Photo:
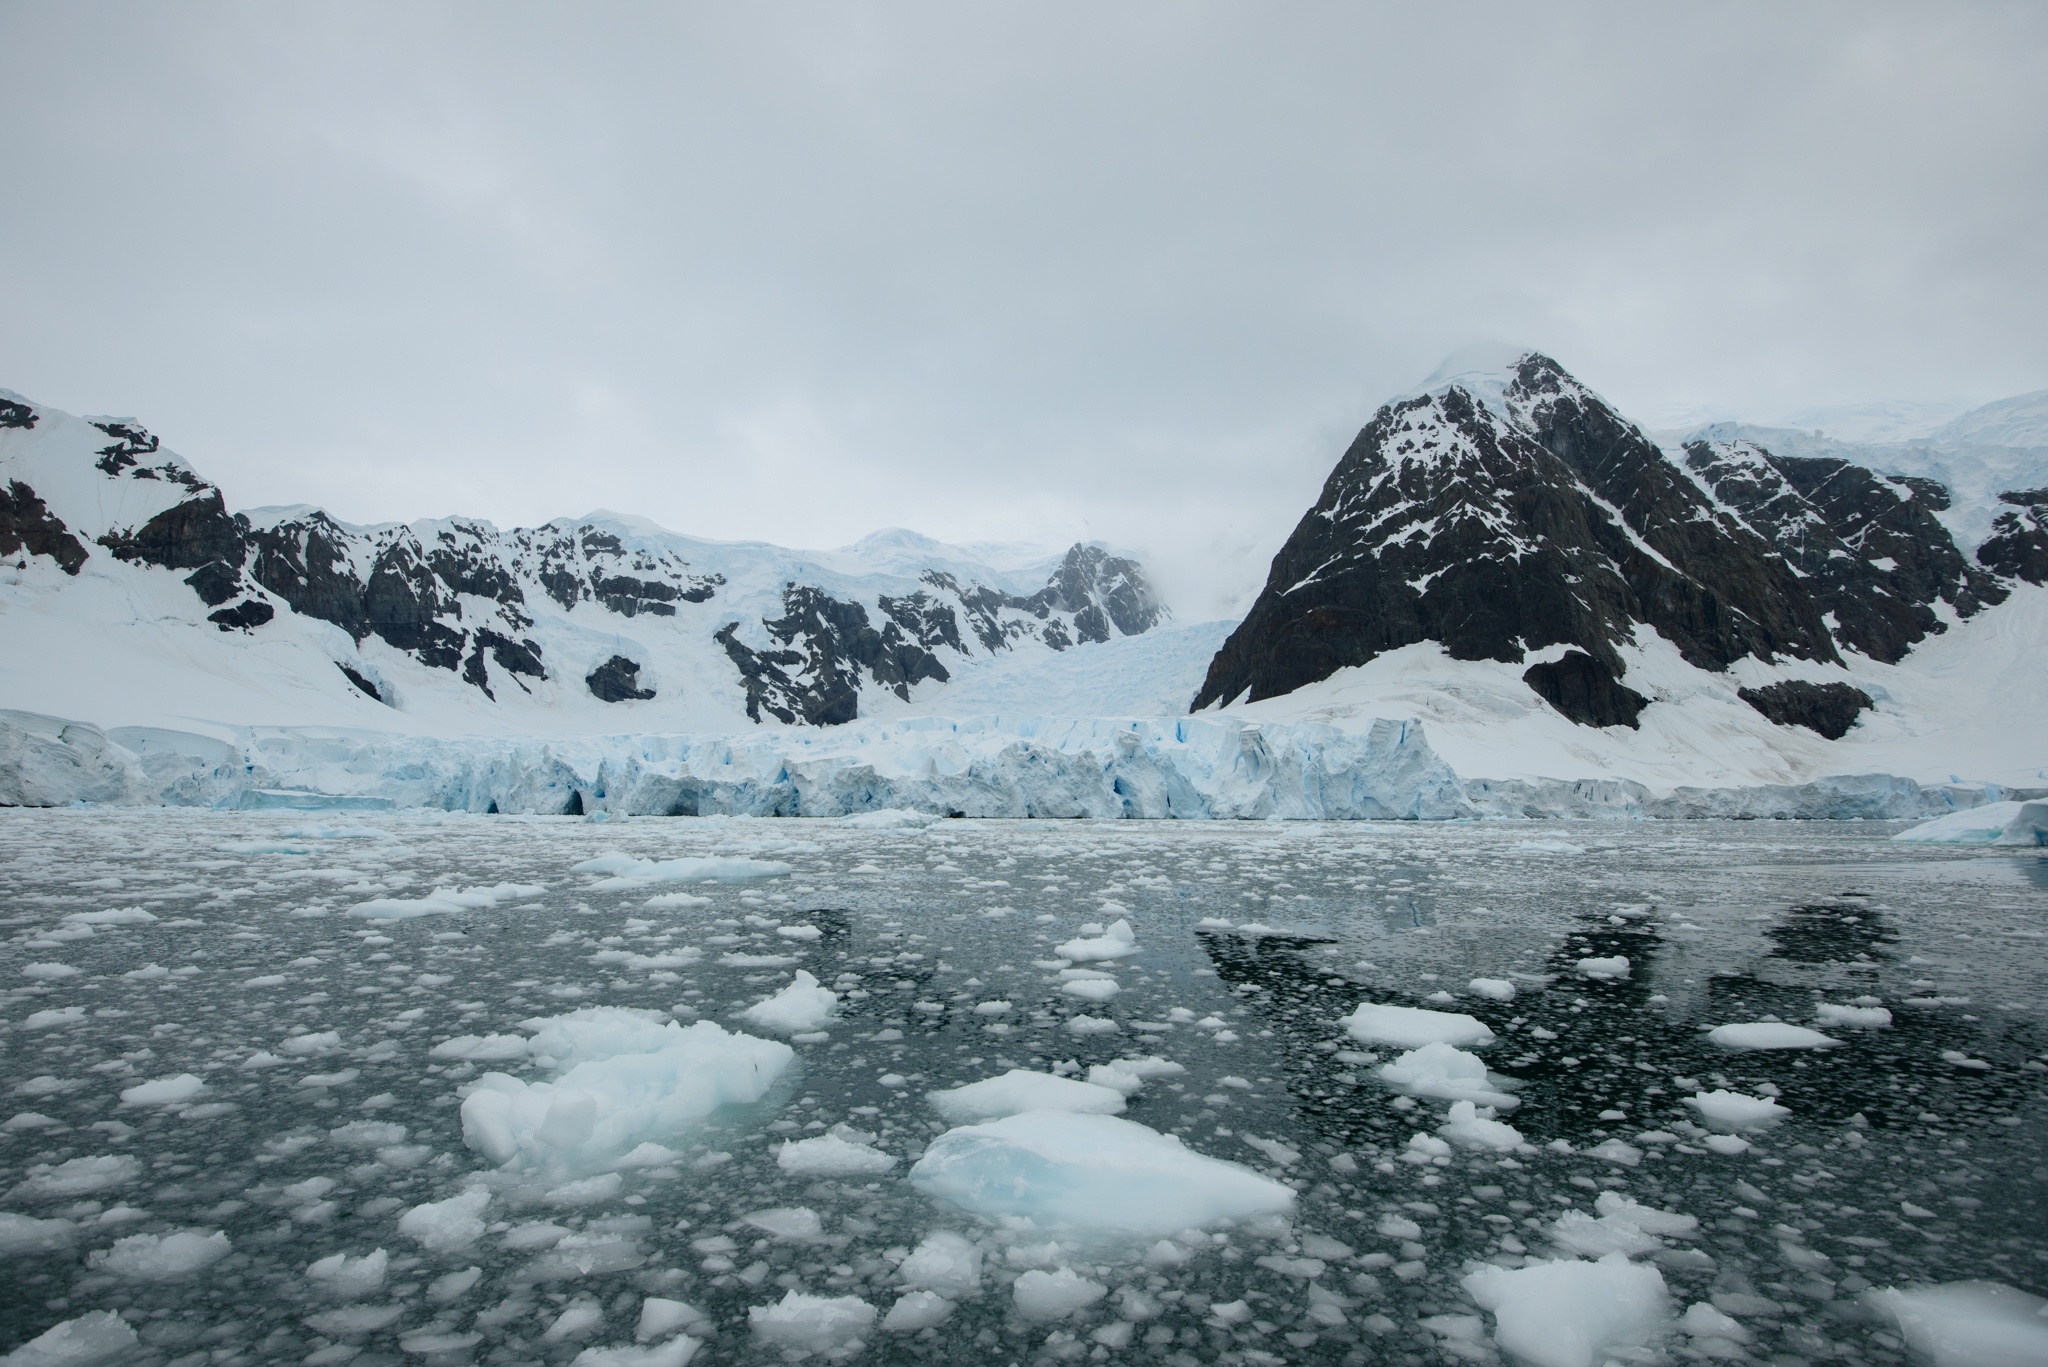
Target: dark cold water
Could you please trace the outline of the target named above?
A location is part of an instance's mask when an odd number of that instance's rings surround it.
[[[513,819],[432,814],[363,816],[0,811],[1,985],[0,1352],[95,1311],[116,1311],[140,1340],[119,1359],[182,1363],[675,1362],[687,1328],[698,1364],[795,1360],[1335,1363],[1503,1360],[1467,1275],[1595,1250],[1559,1246],[1560,1216],[1598,1216],[1604,1191],[1698,1221],[1622,1251],[1663,1283],[1656,1324],[1587,1350],[1590,1360],[1899,1363],[1912,1351],[1874,1290],[1973,1280],[2048,1295],[2048,858],[1888,843],[1893,827],[1860,824],[1440,825],[973,822],[872,830],[831,821]],[[836,1017],[792,1044],[797,1058],[765,1098],[658,1139],[674,1154],[591,1181],[563,1174],[496,1174],[481,1236],[438,1251],[399,1229],[401,1216],[495,1167],[464,1143],[461,1094],[489,1069],[542,1078],[533,1062],[435,1058],[435,1044],[602,1004],[766,1034],[735,1014],[785,986],[799,967],[841,994]],[[1021,1068],[1084,1076],[1092,1065],[1156,1054],[1186,1071],[1147,1079],[1122,1116],[1293,1187],[1291,1215],[1219,1225],[1159,1248],[976,1215],[919,1193],[910,1166],[947,1126],[924,1094]],[[1485,1064],[1518,1100],[1514,1150],[1410,1142],[1444,1124],[1447,1100],[1396,1092],[1377,1073],[1403,1050],[1350,1039],[1336,1022],[1364,1001],[1470,1014],[1492,1028]],[[763,1337],[748,1314],[795,1291],[892,1309],[906,1253],[936,1230],[959,1231],[982,1250],[978,1291],[951,1290],[942,1324]],[[717,854],[788,863],[787,876],[608,888],[573,864],[613,850],[651,859]],[[1817,1002],[1888,1009],[1889,1026],[1820,1025],[1838,1047],[1729,1051],[1703,1033],[1729,1022],[1816,1024]],[[1053,946],[1124,917],[1140,952],[1100,965],[1122,989],[1100,1002],[1065,992]],[[895,1156],[887,1173],[821,1176],[778,1167],[782,1143],[830,1132]],[[1684,1099],[1720,1089],[1773,1100],[1790,1115],[1729,1143]],[[1019,1310],[1018,1277],[1066,1268],[1103,1292],[1063,1318]],[[499,889],[406,921],[366,921],[350,908],[442,889]],[[686,1304],[641,1345],[630,1354],[648,1297]],[[1618,957],[1627,976],[1589,976],[1579,965]],[[1473,978],[1511,983],[1507,1001],[1474,993]]]

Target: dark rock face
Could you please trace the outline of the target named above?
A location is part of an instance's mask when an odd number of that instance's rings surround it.
[[[337,662],[337,667],[353,686],[370,698],[381,703],[387,702],[380,689],[363,674],[345,663]]]
[[[1929,481],[1882,477],[1838,459],[1780,458],[1747,442],[1694,442],[1682,466],[1549,359],[1530,352],[1502,374],[1490,406],[1462,387],[1388,405],[1363,429],[1275,560],[1264,591],[1213,661],[1193,706],[1276,697],[1403,646],[1435,641],[1453,658],[1521,662],[1526,651],[1564,643],[1575,648],[1556,664],[1533,667],[1524,679],[1558,710],[1587,725],[1633,725],[1646,699],[1621,684],[1623,647],[1651,626],[1696,667],[1720,672],[1741,657],[1839,662],[1839,646],[1890,662],[1943,626],[1940,605],[1966,617],[2007,596],[2003,575],[2048,574],[2048,507],[2017,495],[1973,567],[1935,516],[1947,508],[1947,493]],[[1761,711],[1784,723],[1847,728],[1856,715],[1853,688],[1799,684]]]
[[[1580,725],[1599,727],[1622,725],[1639,730],[1638,716],[1650,700],[1619,682],[1605,664],[1582,651],[1568,651],[1557,662],[1533,664],[1523,675],[1524,681],[1558,711]]]
[[[1994,522],[1991,536],[1978,548],[1977,557],[1980,564],[1995,573],[2019,578],[2036,585],[2048,583],[2048,489],[2003,492],[1999,495],[2001,502],[2012,506],[2011,510],[2000,513]]]
[[[652,700],[656,695],[655,690],[639,687],[639,663],[616,653],[586,676],[586,684],[592,694],[608,704],[634,700]]]
[[[32,406],[24,402],[4,399],[0,399],[0,428],[32,429],[38,420],[38,415]]]
[[[46,555],[53,559],[67,574],[76,576],[89,555],[85,547],[69,530],[64,522],[49,510],[43,499],[29,485],[11,479],[6,489],[0,492],[0,556],[11,556],[25,551],[29,555]],[[32,412],[27,420],[7,425],[26,427],[34,424]]]
[[[259,598],[248,598],[230,608],[224,608],[208,615],[208,620],[214,623],[223,631],[238,630],[249,631],[271,620],[275,614],[275,610],[269,602]]]
[[[115,420],[102,420],[91,423],[108,435],[116,438],[115,443],[99,450],[96,465],[104,473],[111,476],[119,474],[122,470],[136,466],[141,456],[156,453],[160,448],[160,440],[139,425]]]
[[[1855,725],[1861,712],[1874,706],[1873,700],[1860,689],[1841,683],[1820,684],[1803,681],[1788,681],[1757,689],[1739,689],[1738,697],[1776,724],[1785,726],[1798,725],[1814,731],[1831,740],[1839,739]]]
[[[619,537],[587,524],[570,529],[559,523],[515,534],[520,567],[542,585],[547,593],[567,611],[580,602],[594,601],[623,616],[648,615],[674,616],[677,604],[708,602],[725,582],[723,576],[693,574],[687,563],[665,552],[629,551]]]
[[[191,587],[209,607],[217,607],[235,597],[242,591],[242,572],[224,561],[210,561],[185,578],[184,582]]]
[[[907,701],[911,687],[926,678],[944,682],[951,676],[930,650],[909,637],[893,617],[877,632],[861,604],[841,601],[814,587],[792,583],[784,588],[784,617],[762,622],[769,635],[781,647],[757,651],[736,639],[737,623],[730,623],[715,635],[745,680],[748,716],[758,723],[764,710],[787,724],[800,720],[816,725],[842,724],[856,719],[863,669],[871,679]]]
[[[1833,619],[1833,634],[1840,644],[1886,663],[1897,662],[1915,643],[1947,629],[1932,604],[1944,602],[1965,618],[2008,596],[1992,575],[1969,564],[1935,515],[1949,507],[1947,491],[1929,480],[1881,476],[1837,458],[1783,458],[1747,441],[1695,442],[1686,445],[1686,466],[1711,489],[1717,499],[1772,545],[1801,574],[1816,605]]]
[[[218,560],[240,567],[244,551],[240,531],[226,511],[220,490],[204,485],[196,494],[158,513],[140,528],[108,532],[99,539],[117,558],[131,562],[155,565],[170,569],[196,569]]]

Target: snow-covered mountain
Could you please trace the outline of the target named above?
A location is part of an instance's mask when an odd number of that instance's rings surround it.
[[[1265,590],[1210,664],[1193,705],[1292,721],[1399,715],[1424,718],[1434,740],[1462,773],[1751,781],[1873,771],[1871,745],[1889,737],[1891,772],[1947,773],[1987,764],[2014,782],[2036,777],[2048,755],[2030,736],[2048,620],[2040,612],[2048,559],[2048,479],[1980,496],[1983,536],[1968,542],[1952,531],[1950,492],[1926,476],[1879,473],[1829,451],[1771,449],[1757,432],[1718,424],[1661,445],[1546,356],[1518,352],[1448,365],[1415,393],[1385,405],[1359,435],[1274,561]],[[1924,685],[1928,659],[1908,659],[1939,638],[1951,696]],[[2015,400],[1997,431],[2012,431],[2025,402]],[[1948,427],[1976,431],[1968,414]],[[1975,716],[1945,710],[1967,700]]]
[[[8,705],[115,723],[341,724],[403,730],[544,734],[563,731],[731,730],[761,723],[829,725],[925,704],[958,677],[1020,655],[1048,655],[1148,632],[1167,616],[1136,561],[1084,543],[1051,558],[1019,547],[952,547],[897,529],[824,554],[679,536],[638,518],[606,513],[507,531],[464,517],[358,528],[309,506],[230,511],[224,494],[131,418],[76,418],[0,390],[0,692]]]

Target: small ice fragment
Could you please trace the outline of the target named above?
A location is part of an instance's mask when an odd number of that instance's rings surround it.
[[[894,1332],[912,1332],[942,1323],[953,1311],[952,1302],[933,1291],[914,1290],[902,1294],[882,1321],[882,1328]]]
[[[1696,1338],[1709,1337],[1726,1339],[1738,1344],[1748,1343],[1753,1337],[1750,1331],[1737,1320],[1715,1308],[1712,1304],[1703,1301],[1694,1303],[1680,1319],[1680,1326],[1688,1335]]]
[[[1668,1297],[1662,1276],[1654,1266],[1632,1263],[1624,1253],[1611,1253],[1594,1262],[1571,1260],[1535,1262],[1518,1269],[1481,1267],[1462,1278],[1463,1286],[1481,1308],[1495,1316],[1494,1339],[1502,1348],[1535,1367],[1594,1367],[1615,1349],[1649,1346],[1665,1331]]]
[[[926,1237],[898,1268],[898,1274],[906,1286],[922,1288],[950,1295],[967,1294],[979,1288],[981,1277],[981,1249],[959,1234],[949,1231],[936,1231]]]
[[[1076,962],[1107,961],[1131,956],[1138,953],[1134,932],[1127,919],[1120,918],[1096,936],[1070,940],[1055,947],[1053,953],[1059,957]]]
[[[445,1252],[467,1247],[484,1233],[486,1226],[481,1216],[492,1198],[488,1187],[475,1186],[445,1200],[415,1206],[399,1219],[397,1226],[399,1232],[417,1241],[431,1251]]]
[[[1064,1027],[1069,1033],[1081,1036],[1121,1032],[1121,1027],[1115,1020],[1080,1014],[1069,1019]]]
[[[137,1336],[116,1311],[94,1311],[59,1323],[0,1359],[8,1367],[87,1367],[124,1358],[140,1346]]]
[[[1743,1132],[1771,1126],[1790,1114],[1790,1110],[1765,1097],[1755,1096],[1723,1089],[1703,1091],[1683,1100],[1683,1104],[1692,1107],[1709,1127],[1724,1132]]]
[[[818,979],[807,970],[798,969],[792,981],[777,993],[753,1005],[741,1013],[743,1019],[762,1028],[788,1034],[813,1031],[832,1020],[839,998],[835,992],[820,985]]]
[[[594,1301],[582,1300],[572,1302],[561,1311],[541,1336],[543,1342],[557,1342],[585,1337],[602,1326],[605,1318],[603,1308]]]
[[[1412,1049],[1432,1044],[1484,1046],[1494,1041],[1493,1031],[1471,1015],[1368,1003],[1362,1003],[1339,1023],[1353,1039],[1370,1044],[1374,1043]]]
[[[1015,1216],[1109,1233],[1162,1236],[1191,1227],[1290,1211],[1295,1198],[1292,1189],[1241,1165],[1214,1159],[1187,1149],[1177,1138],[1113,1116],[1034,1110],[984,1124],[953,1129],[934,1140],[909,1174],[912,1185],[922,1192],[986,1216]]]
[[[746,1223],[779,1239],[795,1241],[814,1241],[823,1237],[823,1221],[815,1210],[804,1207],[766,1209],[753,1212],[743,1217]]]
[[[561,1184],[546,1191],[542,1197],[543,1203],[558,1207],[571,1207],[603,1203],[615,1199],[622,1187],[622,1178],[615,1171]]]
[[[1576,962],[1576,969],[1581,975],[1598,980],[1624,979],[1630,977],[1631,965],[1627,956],[1617,955],[1609,957],[1583,957]]]
[[[1708,1038],[1718,1046],[1733,1050],[1824,1049],[1838,1046],[1841,1042],[1817,1031],[1795,1025],[1771,1022],[1724,1024],[1707,1032]]]
[[[1108,1289],[1103,1284],[1081,1276],[1069,1268],[1062,1267],[1052,1272],[1036,1269],[1022,1273],[1013,1285],[1013,1296],[1017,1311],[1027,1320],[1045,1322],[1065,1318],[1105,1297]]]
[[[430,1057],[480,1061],[495,1061],[527,1057],[529,1053],[529,1041],[520,1035],[494,1034],[486,1036],[460,1036],[441,1041],[430,1050]]]
[[[0,1256],[11,1257],[60,1251],[69,1248],[75,1239],[77,1227],[70,1219],[40,1219],[9,1212],[0,1212]]]
[[[7,1193],[12,1198],[44,1199],[85,1196],[131,1183],[142,1175],[143,1167],[140,1160],[129,1154],[73,1158],[55,1165],[35,1164],[28,1169],[28,1175]]]
[[[56,962],[37,962],[26,965],[21,971],[24,976],[34,979],[50,981],[77,976],[81,971],[67,964]]]
[[[650,1296],[643,1300],[635,1336],[638,1341],[643,1343],[663,1338],[705,1318],[703,1314],[687,1302],[666,1298]]]
[[[1378,1076],[1387,1084],[1409,1095],[1466,1101],[1507,1111],[1519,1105],[1518,1099],[1499,1089],[1489,1077],[1483,1059],[1442,1042],[1433,1042],[1408,1051],[1378,1070]]]
[[[779,1303],[749,1308],[749,1322],[755,1334],[767,1342],[783,1347],[823,1353],[858,1340],[874,1323],[878,1313],[872,1305],[854,1296],[825,1297],[806,1294],[790,1289]]]
[[[340,1251],[307,1265],[306,1276],[330,1294],[343,1299],[356,1299],[380,1288],[385,1280],[389,1259],[385,1249],[379,1248],[368,1254],[356,1258]]]
[[[1024,1069],[1013,1069],[1003,1075],[956,1088],[929,1092],[926,1098],[945,1120],[957,1124],[996,1119],[1026,1111],[1047,1110],[1104,1114],[1120,1114],[1126,1107],[1124,1091],[1106,1086]]]
[[[1468,990],[1475,995],[1497,1001],[1511,1000],[1516,994],[1516,988],[1511,980],[1500,978],[1473,978],[1468,985]]]
[[[1120,992],[1120,985],[1110,978],[1067,981],[1060,987],[1063,994],[1096,1003],[1108,1001]]]
[[[1900,1333],[1916,1354],[1941,1367],[2028,1367],[2048,1360],[2048,1301],[2004,1284],[1987,1281],[1963,1281],[1906,1290],[1888,1288],[1870,1293],[1867,1300],[1897,1323]]]
[[[786,1141],[777,1152],[777,1165],[784,1171],[807,1175],[830,1176],[870,1175],[889,1171],[897,1162],[896,1157],[866,1145],[852,1142],[833,1133],[799,1141]]]
[[[232,1252],[230,1241],[222,1231],[183,1230],[163,1235],[142,1233],[117,1240],[111,1248],[94,1252],[86,1259],[90,1268],[133,1279],[153,1281],[175,1279],[206,1268]]]
[[[1484,1117],[1479,1114],[1474,1102],[1470,1100],[1457,1100],[1449,1109],[1447,1121],[1438,1128],[1438,1134],[1455,1143],[1474,1148],[1510,1151],[1523,1146],[1523,1137],[1514,1127],[1492,1118],[1492,1107]]]
[[[443,1304],[458,1299],[475,1286],[482,1276],[481,1266],[472,1266],[463,1270],[449,1273],[435,1279],[426,1289],[426,1297],[431,1304]]]
[[[1888,1028],[1893,1024],[1892,1012],[1881,1006],[1845,1005],[1823,1002],[1816,1004],[1815,1019],[1824,1026],[1873,1029]]]

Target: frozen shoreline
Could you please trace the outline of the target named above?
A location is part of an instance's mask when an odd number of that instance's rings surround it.
[[[1378,720],[1357,731],[1309,723],[1257,723],[1234,717],[1117,720],[1038,718],[868,720],[828,731],[766,728],[742,735],[658,735],[513,739],[424,737],[337,728],[244,728],[214,736],[152,728],[101,728],[38,714],[0,710],[0,805],[49,806],[79,802],[219,808],[359,809],[420,808],[485,813],[838,817],[896,809],[935,817],[1352,820],[1589,819],[1930,819],[2043,793],[1986,783],[1930,785],[1887,774],[1830,776],[1795,784],[1654,789],[1625,779],[1503,780],[1462,776],[1431,747],[1421,722]]]

